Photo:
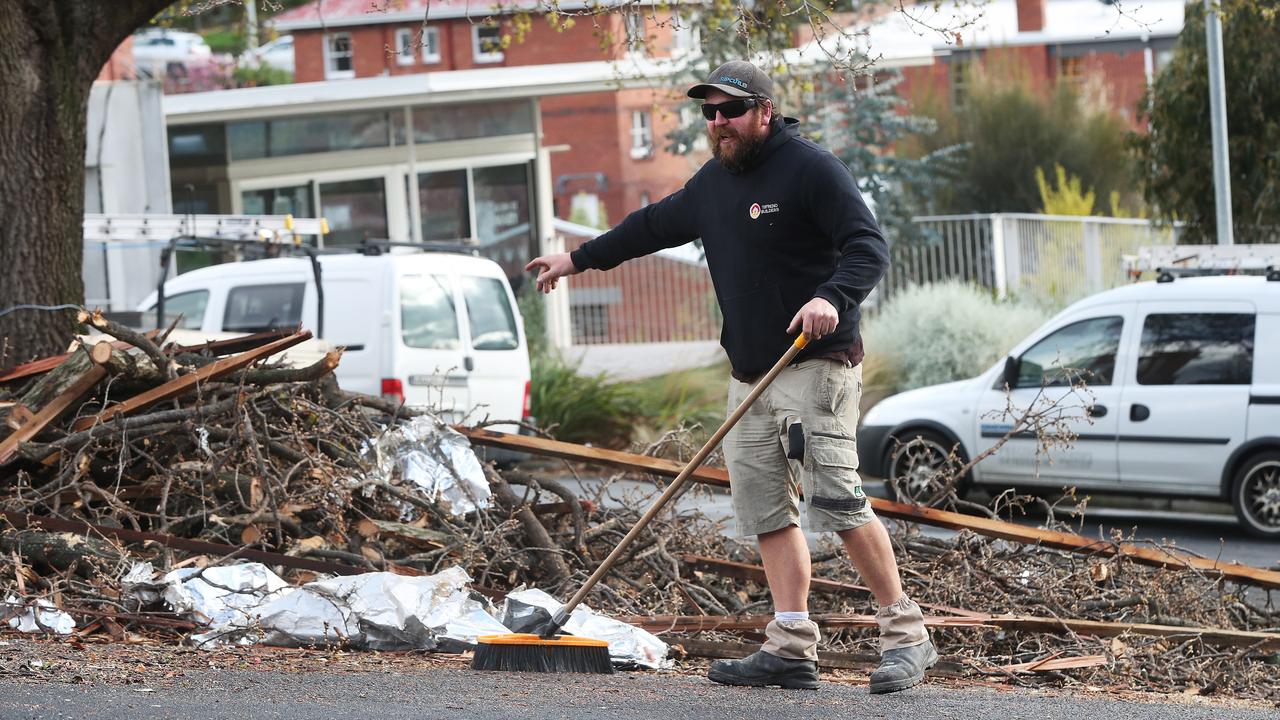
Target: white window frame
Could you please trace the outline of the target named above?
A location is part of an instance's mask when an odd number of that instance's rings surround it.
[[[501,39],[501,27],[494,25],[486,25],[482,23],[472,24],[473,57],[474,61],[479,64],[484,63],[494,63],[504,61],[504,53],[501,49],[489,52],[485,52],[482,48],[482,41],[480,34],[482,29],[495,32],[497,33],[499,42]]]
[[[396,63],[401,66],[412,65],[416,59],[416,52],[413,46],[413,40],[414,34],[412,29],[408,28],[397,28],[395,34],[395,41]]]
[[[326,79],[346,79],[355,77],[354,60],[354,44],[350,33],[342,32],[329,35],[325,35],[323,47]],[[336,70],[333,66],[334,61],[343,56],[335,54],[332,48],[334,41],[346,37],[348,48],[346,55],[352,65],[350,70]]]
[[[427,64],[439,63],[442,59],[441,53],[439,28],[434,26],[430,26],[422,28],[422,61]]]
[[[647,31],[644,13],[637,7],[633,7],[624,11],[624,27],[626,48],[627,52],[634,55],[643,56],[647,55]]]
[[[697,23],[697,15],[687,18],[679,19],[673,31],[672,40],[672,55],[680,55],[695,54],[701,51],[701,27]]]
[[[631,147],[630,154],[632,159],[642,159],[652,157],[654,153],[653,136],[653,122],[652,113],[646,110],[633,110],[631,114]]]
[[[679,121],[682,128],[696,125],[703,128],[705,122],[701,115],[696,113],[694,107],[687,103],[680,105],[679,112]],[[692,142],[692,150],[699,151],[706,151],[710,148],[707,136],[704,132],[699,132]],[[687,152],[690,148],[681,143],[681,152]]]

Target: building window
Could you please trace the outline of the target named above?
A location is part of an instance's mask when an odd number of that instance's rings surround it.
[[[474,58],[475,63],[487,63],[500,62],[505,58],[502,49],[502,37],[501,28],[495,25],[476,24],[472,26]]]
[[[709,147],[705,127],[705,122],[700,113],[696,112],[693,106],[684,103],[679,109],[679,120],[682,136],[687,137],[692,136],[692,149],[698,151],[707,151]],[[683,154],[689,152],[690,148],[686,142],[680,141],[678,145],[678,153]]]
[[[441,54],[439,32],[438,27],[424,27],[422,31],[422,58],[423,62],[429,64],[441,62]]]
[[[695,53],[701,50],[701,37],[700,26],[696,24],[697,16],[688,18],[681,18],[678,25],[674,28],[672,42],[673,54],[682,54]]]
[[[396,30],[396,61],[398,65],[413,65],[416,56],[413,30],[406,28],[401,28]]]
[[[1082,56],[1075,56],[1071,57],[1058,57],[1058,79],[1062,81],[1078,83],[1083,83],[1086,75],[1086,58]]]
[[[647,52],[647,42],[643,12],[637,8],[632,8],[624,12],[624,19],[627,51],[643,55]]]
[[[632,111],[631,136],[632,140],[631,147],[631,158],[640,159],[651,157],[653,153],[653,138],[651,113],[645,111]]]
[[[351,78],[355,76],[353,60],[353,47],[350,33],[338,33],[333,35],[326,36],[325,43],[325,74],[327,79],[336,79]]]
[[[973,57],[968,54],[952,54],[948,61],[948,78],[950,90],[951,103],[953,107],[961,107],[966,100],[973,69]]]

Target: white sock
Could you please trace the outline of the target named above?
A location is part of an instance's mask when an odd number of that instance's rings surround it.
[[[787,611],[782,612],[775,612],[775,620],[780,622],[784,621],[807,620],[809,619],[809,612]]]

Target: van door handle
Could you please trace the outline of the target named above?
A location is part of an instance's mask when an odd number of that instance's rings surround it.
[[[1130,421],[1139,422],[1147,420],[1150,416],[1150,410],[1147,406],[1140,404],[1132,404],[1130,411]]]
[[[474,370],[474,365],[475,365],[473,357],[469,356],[464,358],[464,367],[466,371],[470,372]]]
[[[1100,418],[1106,416],[1108,412],[1108,408],[1105,405],[1097,404],[1086,407],[1086,413],[1088,416]]]

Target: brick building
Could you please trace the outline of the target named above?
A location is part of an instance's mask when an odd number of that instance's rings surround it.
[[[972,65],[1002,62],[1026,74],[1034,87],[1048,88],[1055,82],[1099,82],[1106,103],[1139,130],[1141,126],[1136,114],[1137,103],[1154,76],[1172,57],[1173,46],[1183,26],[1184,0],[1151,0],[1119,7],[1106,0],[993,0],[977,9],[970,3],[919,4],[881,18],[867,32],[869,54],[915,59],[896,63],[903,69],[904,81],[899,91],[908,99],[930,93],[948,98],[951,103],[963,102],[966,80]],[[930,28],[958,28],[945,36]]]
[[[569,27],[542,15],[519,17],[509,14],[485,17],[486,10],[464,0],[404,0],[381,8],[364,0],[318,0],[275,17],[276,31],[294,35],[296,82],[339,81],[352,78],[452,72],[482,68],[523,67],[627,59],[648,54],[660,58],[687,52],[697,43],[692,31],[646,5],[592,19],[580,18]],[[602,202],[606,221],[614,224],[626,214],[681,187],[699,161],[665,151],[665,136],[678,125],[682,106],[693,109],[678,92],[661,86],[650,89],[633,89],[545,98],[540,107],[544,143],[553,150],[551,163],[554,210],[557,217],[570,218],[575,196],[588,210],[588,219]],[[566,12],[582,7],[582,3],[560,3]]]

